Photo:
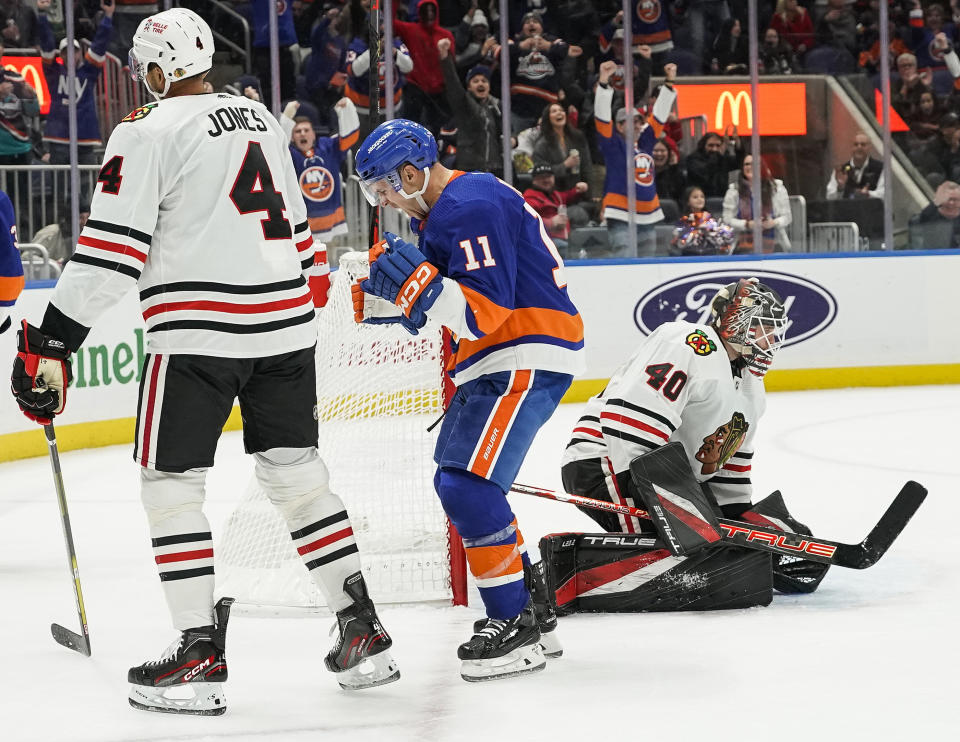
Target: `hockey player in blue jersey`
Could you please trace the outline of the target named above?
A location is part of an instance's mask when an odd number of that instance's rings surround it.
[[[437,162],[437,144],[429,131],[417,123],[401,119],[380,124],[365,140],[357,154],[357,171],[370,204],[390,205],[408,214],[419,237],[417,247],[390,233],[373,251],[369,278],[361,283],[362,291],[394,303],[402,310],[400,322],[415,335],[428,319],[446,326],[455,336],[455,350],[448,368],[458,388],[444,418],[435,452],[435,487],[446,513],[463,539],[467,560],[489,617],[474,624],[474,636],[458,648],[462,677],[469,681],[487,680],[536,671],[545,667],[544,653],[556,657],[562,652],[555,634],[556,618],[549,603],[537,565],[532,565],[506,495],[536,433],[547,420],[583,364],[583,323],[566,290],[563,263],[539,216],[513,188],[488,173],[452,171]],[[357,290],[355,306],[361,314],[366,303]]]

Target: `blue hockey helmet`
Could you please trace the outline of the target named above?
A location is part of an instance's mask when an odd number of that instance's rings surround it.
[[[438,151],[436,141],[430,131],[418,123],[404,119],[394,119],[381,124],[368,135],[357,152],[356,159],[356,170],[365,196],[371,205],[376,205],[378,199],[370,186],[381,180],[386,180],[395,191],[409,198],[414,198],[426,209],[421,197],[429,181],[429,168],[438,161]],[[400,168],[407,163],[426,171],[427,177],[421,190],[415,194],[402,193],[402,183],[399,173]]]

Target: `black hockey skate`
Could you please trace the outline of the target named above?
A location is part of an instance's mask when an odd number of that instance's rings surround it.
[[[135,708],[148,711],[201,715],[222,715],[226,710],[226,703],[221,686],[228,676],[225,652],[225,634],[233,598],[220,598],[215,607],[215,625],[194,628],[183,631],[180,638],[166,650],[159,660],[147,662],[128,671],[128,680],[131,684],[128,703]]]
[[[558,621],[555,609],[553,596],[547,588],[543,568],[543,561],[525,567],[525,582],[531,596],[531,600],[541,635],[540,644],[544,656],[548,658],[557,658],[563,655],[563,648],[557,631]],[[486,626],[487,618],[475,620],[473,627],[474,634],[479,633]]]
[[[504,678],[542,670],[546,663],[540,643],[540,632],[533,606],[531,602],[518,616],[505,620],[488,618],[470,640],[458,647],[458,657],[462,660],[461,677],[468,682],[477,682]]]
[[[354,600],[353,604],[337,613],[337,623],[335,627],[339,629],[339,635],[335,644],[325,658],[325,664],[328,670],[335,673],[341,687],[348,690],[364,689],[393,682],[399,679],[400,672],[388,649],[392,646],[392,640],[379,621],[373,603],[370,599],[361,572],[356,572],[344,581],[344,592]]]

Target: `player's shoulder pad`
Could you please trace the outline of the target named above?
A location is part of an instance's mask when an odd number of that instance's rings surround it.
[[[137,107],[121,119],[121,123],[130,123],[139,121],[145,118],[153,112],[158,106],[160,102],[154,101]]]

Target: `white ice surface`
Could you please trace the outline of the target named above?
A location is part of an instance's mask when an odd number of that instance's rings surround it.
[[[753,477],[758,495],[780,487],[794,515],[826,539],[859,542],[906,479],[915,479],[931,490],[927,501],[888,554],[869,571],[832,569],[817,594],[777,598],[767,608],[695,614],[580,615],[561,619],[565,655],[536,676],[470,685],[459,679],[455,650],[480,612],[479,607],[385,606],[380,614],[393,636],[403,679],[389,686],[355,694],[340,690],[321,662],[329,646],[329,617],[271,619],[234,616],[230,623],[228,712],[220,718],[185,717],[139,712],[127,706],[126,668],[157,656],[173,636],[155,571],[129,446],[65,453],[62,460],[91,632],[93,655],[89,660],[54,643],[48,631],[51,621],[78,628],[48,460],[39,458],[0,466],[0,742],[83,742],[228,739],[241,741],[360,740],[738,740],[960,740],[958,525],[960,521],[957,433],[960,387],[937,387],[772,394],[761,429]],[[208,512],[215,529],[224,521],[252,471],[237,433],[224,436],[208,486]],[[558,457],[582,406],[566,404],[539,435],[518,481],[558,488]],[[528,544],[550,531],[595,530],[590,521],[568,505],[513,494],[511,501]]]

